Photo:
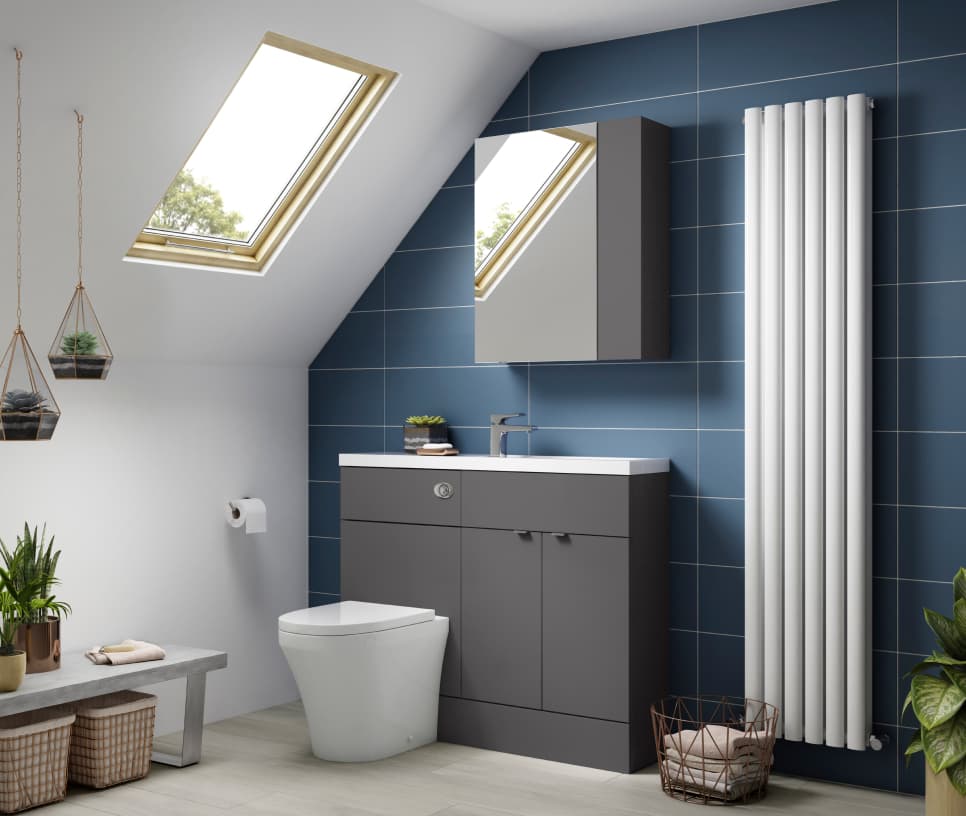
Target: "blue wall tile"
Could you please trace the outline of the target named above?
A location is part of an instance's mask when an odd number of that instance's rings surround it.
[[[339,602],[341,599],[339,595],[333,594],[310,592],[308,598],[309,606],[312,607],[321,606]]]
[[[401,243],[397,250],[436,248],[451,246],[470,245],[474,243],[473,222],[473,187],[451,187],[440,190]]]
[[[928,608],[947,616],[952,614],[953,592],[951,583],[941,583],[900,579],[898,583],[898,615],[899,651],[920,654],[930,653],[939,647],[932,631],[925,622],[922,608]]]
[[[527,383],[525,366],[479,366],[474,367],[447,369],[434,368],[391,370],[386,375],[386,408],[387,424],[401,426],[407,416],[415,414],[444,415],[452,426],[488,426],[490,413],[527,412]]]
[[[473,363],[474,351],[474,312],[472,308],[454,307],[396,311],[386,312],[386,359],[388,367],[417,366],[469,365]],[[427,330],[431,332],[434,339],[432,343],[425,342]]]
[[[631,100],[678,94],[696,90],[695,62],[696,56],[696,28],[688,28],[542,53],[530,69],[530,114],[537,114]]]
[[[349,371],[309,371],[309,423],[327,425],[383,425],[384,374],[382,370]]]
[[[900,286],[898,307],[901,320],[899,327],[899,355],[904,357],[966,355],[966,324],[962,318],[966,313],[966,283],[938,283],[934,284]]]
[[[699,248],[699,290],[703,293],[744,292],[744,228],[742,224],[718,227],[708,227],[698,230]]]
[[[942,359],[904,359],[899,361],[899,381],[902,386],[899,392],[899,427],[905,430],[966,432],[966,358],[946,358]]]
[[[877,65],[896,61],[896,22],[894,13],[884,13],[883,0],[840,0],[839,2],[704,25],[700,27],[700,88],[705,89]]]
[[[531,367],[530,384],[531,418],[538,426],[624,428],[695,428],[695,373],[693,364],[619,364],[562,365],[535,365]]]
[[[713,632],[743,633],[743,364],[710,361],[743,358],[743,108],[864,91],[875,98],[873,266],[874,292],[874,362],[873,531],[875,662],[873,681],[876,728],[896,736],[887,752],[851,752],[780,742],[776,769],[858,784],[921,792],[922,760],[907,772],[897,747],[911,732],[896,730],[898,700],[914,657],[895,649],[932,649],[917,606],[926,599],[948,608],[948,585],[921,581],[948,581],[958,555],[959,514],[966,513],[966,434],[921,431],[966,431],[966,397],[961,360],[893,359],[966,356],[966,285],[933,282],[966,279],[966,206],[966,179],[966,132],[916,136],[910,134],[966,127],[966,57],[932,58],[966,52],[966,6],[955,0],[898,0],[901,58],[926,61],[896,65],[896,4],[889,0],[844,1],[542,54],[502,106],[487,135],[640,115],[671,127],[671,362],[658,364],[474,366],[472,308],[472,297],[473,150],[466,154],[316,362],[320,368],[373,370],[310,373],[310,422],[317,425],[375,425],[374,429],[311,428],[310,477],[335,480],[337,451],[382,446],[400,449],[402,420],[410,413],[442,413],[451,419],[451,440],[466,452],[488,450],[488,414],[495,411],[530,411],[538,432],[510,437],[511,452],[565,455],[660,456],[670,457],[670,553],[675,566],[671,678],[675,693],[743,692],[743,638]],[[311,545],[310,578],[311,604],[339,600],[334,546]],[[338,484],[310,484],[310,531],[317,536],[338,536]],[[697,583],[701,600],[698,620],[690,587]],[[698,51],[702,88],[697,93]]]
[[[384,320],[382,311],[364,311],[349,313],[310,366],[314,369],[323,368],[381,368],[384,364]]]
[[[466,272],[474,267],[474,251],[473,246],[394,253],[386,264],[386,309],[470,305],[474,304],[473,277]]]
[[[744,360],[744,294],[730,294],[712,295],[699,295],[699,359],[715,361],[726,360]]]
[[[963,534],[966,529],[966,509],[948,509],[925,507],[903,507],[898,510],[899,574],[905,577],[928,581],[951,581],[957,570],[966,565],[966,548]],[[948,611],[938,610],[948,615]]]
[[[309,480],[338,481],[340,477],[338,459],[339,453],[357,453],[380,452],[384,451],[384,429],[380,427],[348,427],[330,426],[320,427],[309,427]]]
[[[744,630],[744,569],[700,565],[699,570],[699,628],[701,632],[736,635],[742,635]]]
[[[899,92],[901,101],[899,129],[900,134],[914,134],[961,128],[966,127],[966,55],[947,59],[907,63],[898,66]]]
[[[899,208],[904,209],[937,206],[966,204],[966,131],[907,137],[899,140]],[[877,147],[889,142],[876,142]]]
[[[745,503],[739,500],[707,499],[699,503],[699,553],[701,563],[706,564],[728,566],[744,566],[744,525]]]
[[[966,52],[966,7],[957,0],[899,0],[899,49],[900,59],[907,60],[928,58],[942,55]]]
[[[699,690],[702,695],[722,695],[744,697],[744,637],[731,637],[702,633],[698,636],[700,648],[699,655],[700,663]]]
[[[947,208],[902,212],[898,214],[898,273],[900,281],[911,282],[961,280],[966,279],[966,270],[963,265],[963,259],[966,255],[966,207]]]
[[[718,363],[700,363],[699,370],[699,383],[700,427],[711,429],[739,429],[744,427],[744,381],[743,372],[744,364],[728,362]]]
[[[700,436],[700,496],[742,498],[744,490],[744,436],[743,432],[723,431],[701,431]]]
[[[697,615],[698,569],[696,565],[672,563],[669,569],[670,614],[669,619],[671,627],[676,629],[697,630]]]
[[[309,593],[340,594],[340,543],[338,539],[331,539],[311,538],[309,542]]]

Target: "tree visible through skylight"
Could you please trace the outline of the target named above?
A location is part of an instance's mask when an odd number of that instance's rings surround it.
[[[251,244],[266,226],[274,212],[365,79],[363,74],[263,42],[147,224],[147,231],[190,236]]]

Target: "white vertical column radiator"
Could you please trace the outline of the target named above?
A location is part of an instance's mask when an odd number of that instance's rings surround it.
[[[869,741],[871,721],[871,101],[862,94],[745,110],[745,695],[777,705],[782,713],[780,731],[786,739],[863,750]]]

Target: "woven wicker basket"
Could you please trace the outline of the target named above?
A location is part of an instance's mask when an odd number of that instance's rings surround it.
[[[69,777],[72,782],[95,788],[103,788],[145,777],[150,768],[157,701],[157,696],[131,691],[122,691],[76,702],[72,706],[76,716],[71,741],[69,764]]]
[[[53,707],[0,718],[0,813],[12,813],[62,800],[66,796],[68,756],[74,714],[64,707]]]

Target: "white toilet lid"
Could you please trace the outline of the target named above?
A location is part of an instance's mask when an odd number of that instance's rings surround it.
[[[293,611],[279,617],[279,630],[291,633],[315,635],[346,635],[367,633],[388,630],[433,620],[436,610],[352,601],[336,603]]]

